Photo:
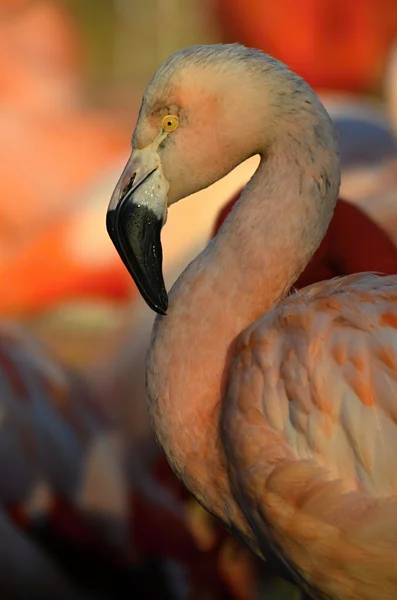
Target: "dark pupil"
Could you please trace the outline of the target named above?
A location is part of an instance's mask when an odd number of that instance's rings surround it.
[[[172,122],[170,121],[168,121],[168,126],[171,126],[172,124]]]

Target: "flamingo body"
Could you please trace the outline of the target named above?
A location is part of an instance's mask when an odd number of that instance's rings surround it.
[[[396,431],[397,276],[356,275],[319,283],[288,296],[291,288],[314,255],[328,229],[339,194],[340,170],[336,137],[330,117],[311,89],[297,76],[265,54],[236,45],[194,47],[174,54],[158,69],[145,94],[133,139],[134,150],[111,199],[107,222],[109,234],[149,306],[158,312],[147,362],[147,388],[150,413],[158,440],[172,467],[194,496],[264,559],[271,559],[273,565],[313,598],[340,600],[390,600],[397,596],[397,476],[394,466]],[[160,231],[166,220],[167,206],[219,179],[238,164],[258,152],[262,162],[214,239],[187,268],[167,295],[162,277]]]

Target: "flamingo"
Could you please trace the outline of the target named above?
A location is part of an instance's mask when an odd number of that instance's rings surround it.
[[[132,141],[132,153],[111,198],[106,229],[147,304],[157,313],[147,360],[147,396],[154,430],[172,468],[193,495],[256,553],[275,567],[311,597],[344,600],[391,600],[397,593],[396,567],[397,477],[393,464],[396,417],[397,276],[358,274],[316,284],[290,295],[286,295],[324,237],[336,203],[341,180],[337,144],[331,119],[310,87],[281,63],[262,52],[236,44],[192,47],[175,53],[160,66],[146,89]],[[215,238],[184,271],[167,295],[162,276],[161,230],[170,205],[215,181],[253,154],[260,154],[260,165]]]

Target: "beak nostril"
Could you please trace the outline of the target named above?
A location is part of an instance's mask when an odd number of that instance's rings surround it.
[[[122,195],[123,196],[128,193],[131,189],[133,185],[136,175],[134,172],[126,186],[123,189],[121,193]]]

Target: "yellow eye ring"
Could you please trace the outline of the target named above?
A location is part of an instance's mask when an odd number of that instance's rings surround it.
[[[170,132],[174,131],[178,126],[179,124],[179,118],[175,115],[168,115],[163,118],[162,122],[162,126],[165,131]]]

